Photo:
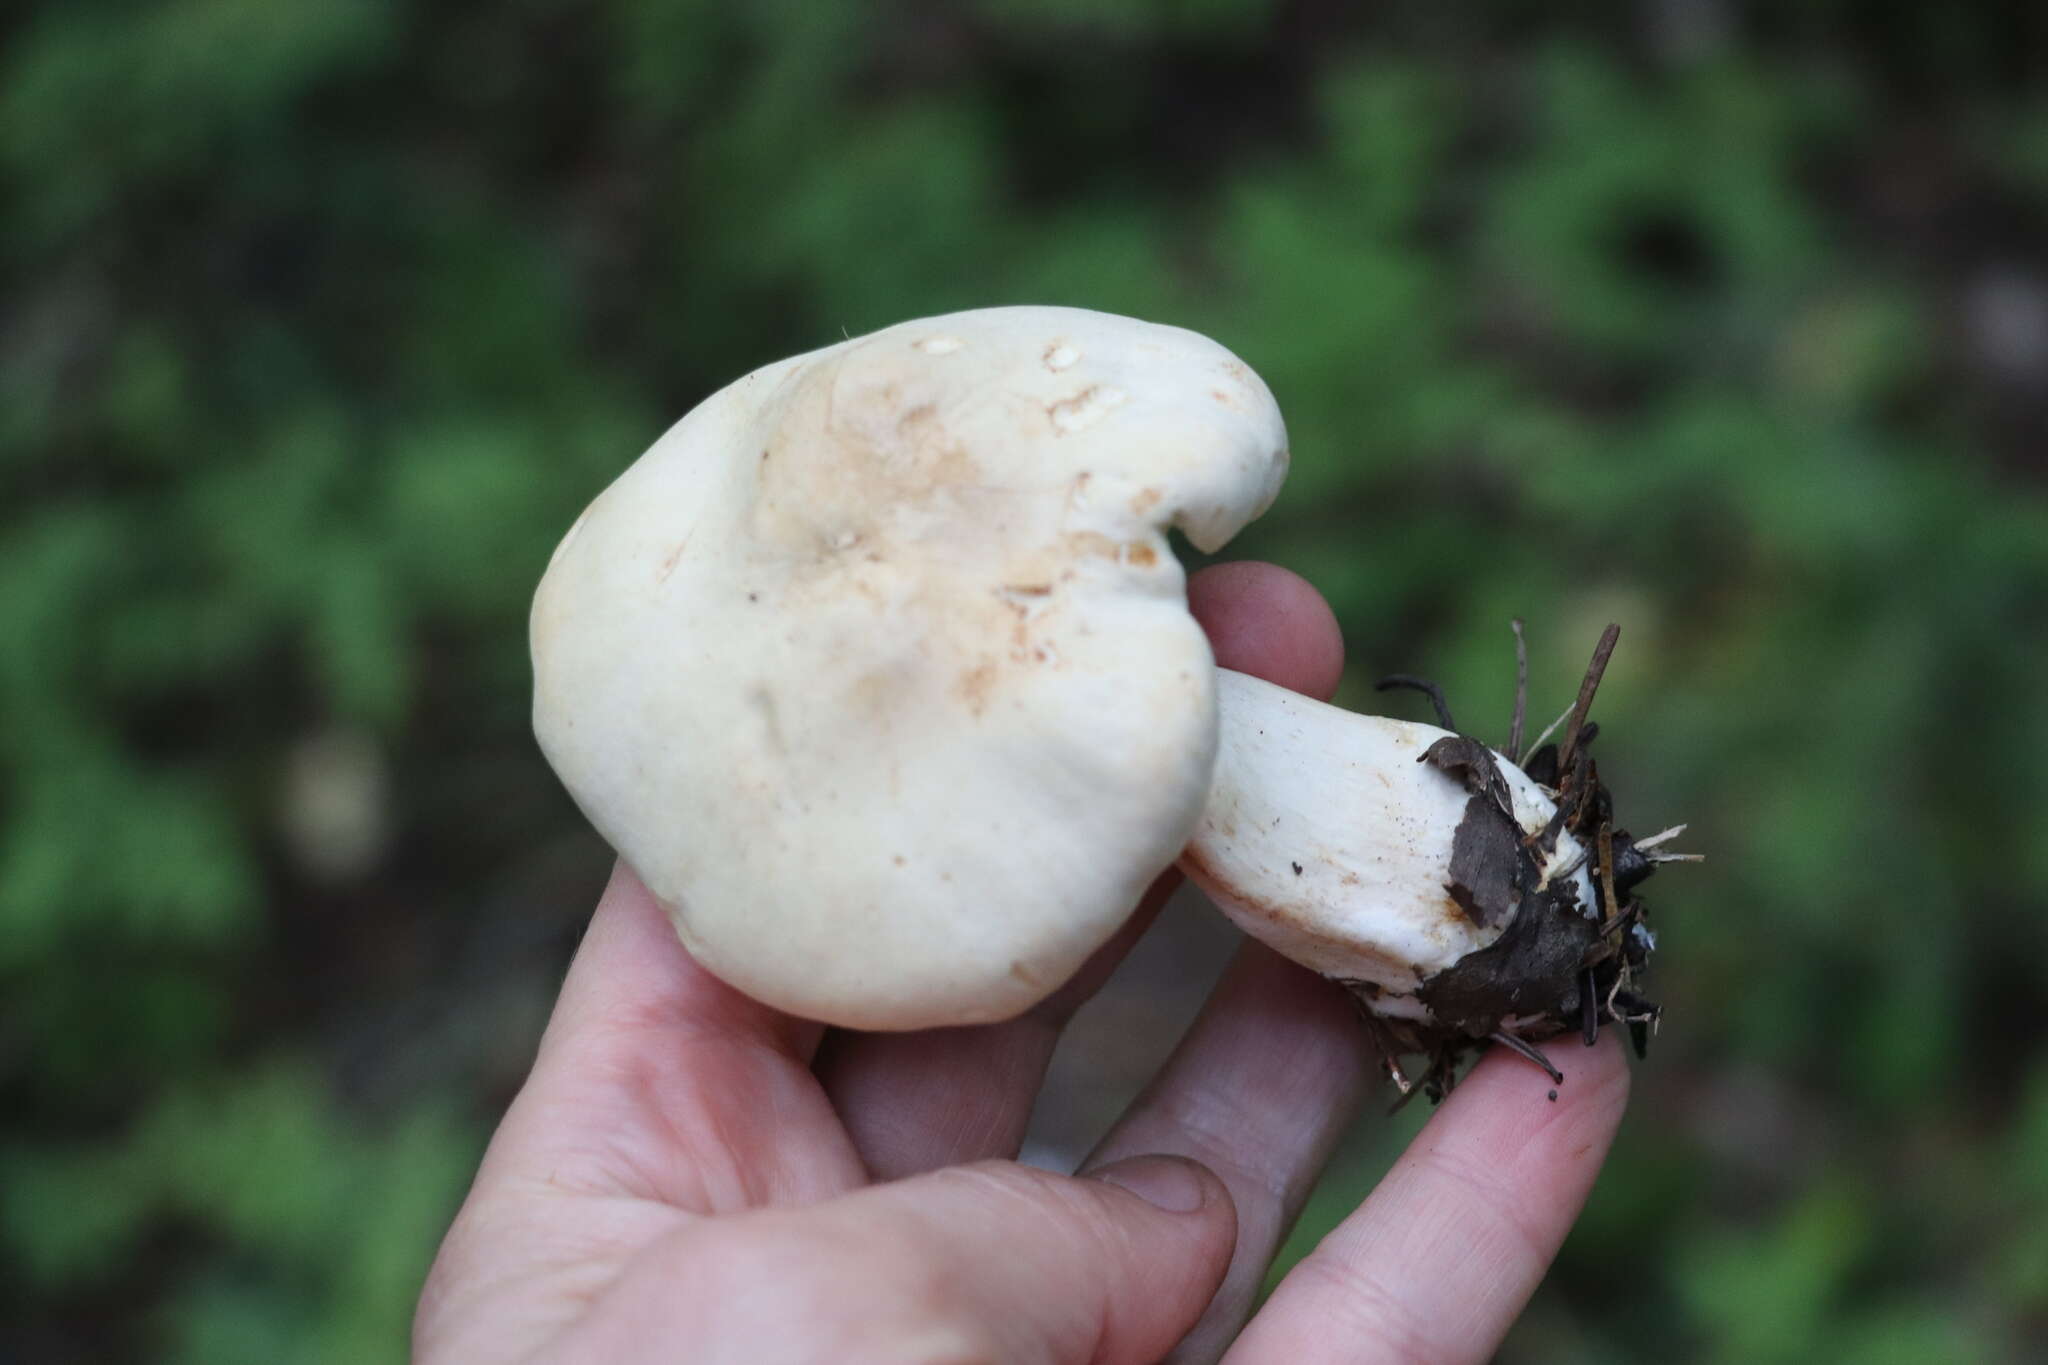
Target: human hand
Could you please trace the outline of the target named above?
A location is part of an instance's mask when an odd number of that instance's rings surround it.
[[[1245,944],[1174,1055],[1073,1178],[1016,1165],[1031,1105],[1062,1027],[1142,932],[1170,889],[1170,873],[1076,979],[1021,1019],[904,1035],[843,1033],[782,1015],[729,989],[692,961],[648,892],[622,864],[604,894],[568,976],[529,1080],[505,1117],[424,1288],[413,1336],[418,1361],[781,1362],[1119,1362],[1228,1360],[1233,1365],[1343,1361],[1459,1362],[1487,1359],[1541,1278],[1590,1187],[1624,1108],[1629,1075],[1614,1039],[1552,1054],[1568,1075],[1555,1092],[1520,1059],[1492,1054],[1451,1094],[1372,1196],[1287,1276],[1246,1325],[1267,1265],[1376,1071],[1363,1031],[1344,992],[1254,943]],[[1224,664],[1320,696],[1335,688],[1342,648],[1326,605],[1298,578],[1269,566],[1237,563],[1195,576],[1189,598]]]

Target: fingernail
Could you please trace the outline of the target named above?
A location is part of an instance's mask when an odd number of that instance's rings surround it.
[[[1161,1155],[1147,1155],[1126,1158],[1088,1173],[1088,1177],[1126,1189],[1159,1208],[1172,1213],[1191,1213],[1201,1208],[1207,1201],[1209,1187],[1198,1164],[1186,1159]]]

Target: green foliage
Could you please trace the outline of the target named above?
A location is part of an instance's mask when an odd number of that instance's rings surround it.
[[[108,1276],[139,1255],[144,1238],[165,1224],[204,1228],[234,1251],[201,1264],[177,1297],[159,1307],[154,1325],[166,1360],[257,1359],[346,1362],[390,1357],[447,1214],[447,1193],[465,1179],[478,1149],[437,1104],[424,1104],[388,1132],[371,1139],[333,1101],[320,1078],[303,1068],[260,1063],[217,1088],[172,1089],[115,1141],[66,1149],[0,1153],[9,1193],[0,1222],[32,1289],[47,1290]]]
[[[2041,492],[2048,294],[2048,110],[2008,77],[2012,19],[1959,10],[1940,31],[1821,4],[1738,21],[1701,47],[1646,38],[1634,8],[1501,6],[1493,19],[1219,0],[910,7],[648,0],[500,5],[87,0],[0,20],[0,962],[0,1256],[38,1303],[7,1314],[0,1356],[355,1361],[396,1355],[420,1273],[525,1050],[597,854],[525,740],[524,604],[554,542],[586,500],[686,407],[756,363],[928,311],[1031,299],[1130,312],[1212,332],[1266,376],[1289,415],[1296,467],[1282,504],[1232,549],[1292,564],[1332,597],[1362,680],[1396,667],[1437,673],[1465,716],[1507,716],[1510,615],[1529,619],[1537,710],[1561,707],[1603,622],[1625,626],[1601,705],[1609,778],[1639,824],[1690,819],[1706,868],[1657,880],[1669,1021],[1613,1169],[1509,1359],[1882,1360],[2022,1355],[2048,1304],[2048,1069],[2028,1010],[2044,981],[2048,722],[2048,504]],[[1385,1156],[1385,1140],[1332,1173],[1295,1252],[1349,1208]]]

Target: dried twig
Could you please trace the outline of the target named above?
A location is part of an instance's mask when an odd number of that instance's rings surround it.
[[[1510,622],[1515,639],[1517,671],[1513,710],[1506,754],[1511,762],[1520,763],[1522,754],[1521,746],[1526,712],[1528,669],[1526,642],[1524,636],[1524,624],[1521,618],[1515,618]]]
[[[1393,674],[1380,679],[1375,685],[1376,691],[1385,691],[1397,688],[1407,688],[1422,692],[1430,698],[1442,728],[1453,733],[1459,733],[1453,720],[1442,688],[1434,682],[1408,674]]]
[[[1537,1047],[1503,1030],[1490,1034],[1490,1040],[1507,1047],[1545,1071],[1554,1083],[1563,1083],[1564,1076]]]
[[[1619,624],[1610,624],[1601,636],[1581,685],[1559,753],[1559,772],[1570,772],[1587,715],[1619,636]]]

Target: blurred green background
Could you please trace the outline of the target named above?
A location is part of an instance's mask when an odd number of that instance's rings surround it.
[[[1684,818],[1711,862],[1652,882],[1666,1023],[1594,1203],[1504,1361],[2015,1361],[2048,1351],[2048,710],[2048,23],[2034,4],[1434,3],[1226,0],[917,2],[70,0],[0,18],[0,1286],[0,1359],[353,1362],[397,1357],[422,1271],[530,1048],[606,862],[528,740],[524,609],[550,548],[584,503],[682,411],[755,364],[923,313],[1002,302],[1064,302],[1176,322],[1217,336],[1265,375],[1290,418],[1296,469],[1278,508],[1231,550],[1293,565],[1331,596],[1352,645],[1351,702],[1393,668],[1440,676],[1468,725],[1504,730],[1512,678],[1508,617],[1529,620],[1536,713],[1562,706],[1604,621],[1625,626],[1601,702],[1603,770],[1639,831]],[[1391,1130],[1368,1125],[1319,1195],[1303,1235],[1329,1225],[1371,1180]]]

